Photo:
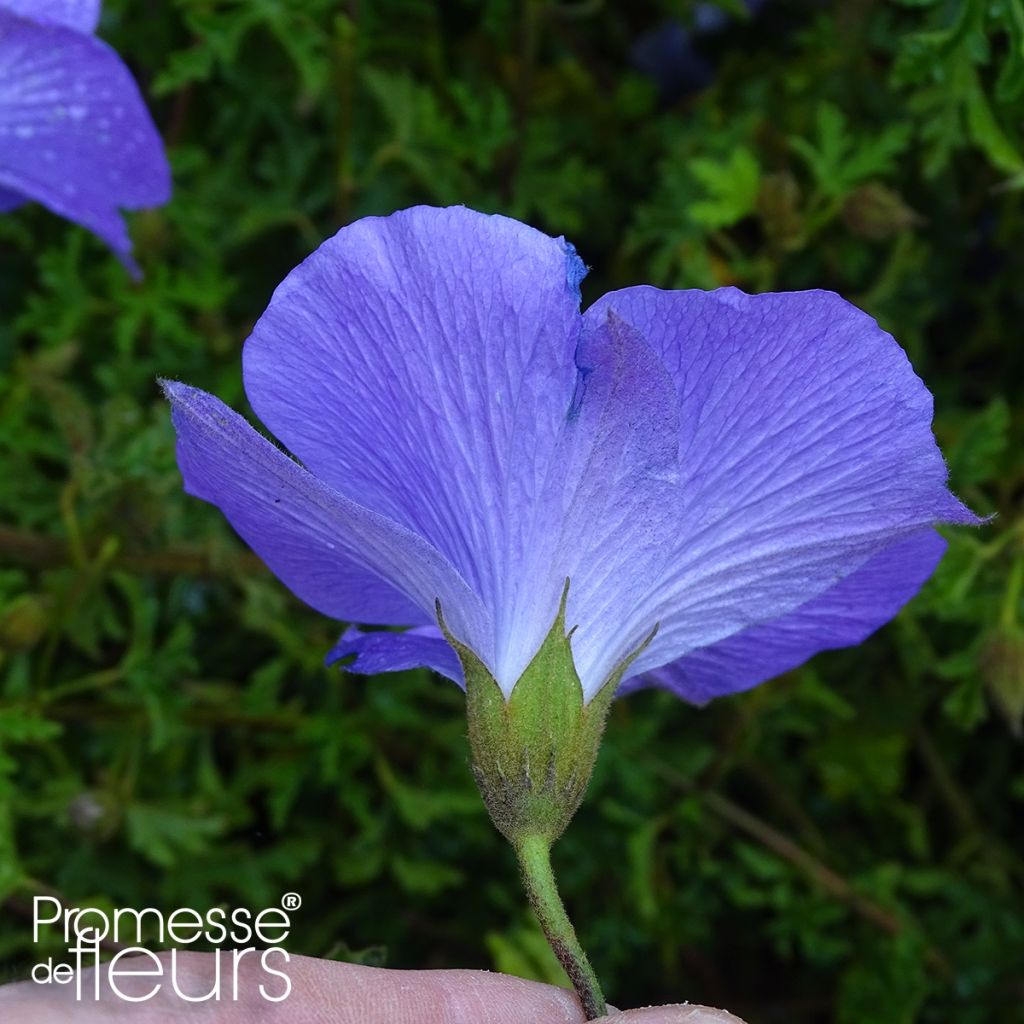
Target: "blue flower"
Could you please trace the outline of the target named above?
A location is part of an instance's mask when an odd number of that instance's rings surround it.
[[[355,656],[354,670],[372,673],[426,665],[461,683],[462,664],[438,627],[438,606],[451,636],[478,657],[507,697],[552,629],[566,583],[572,659],[587,701],[638,648],[622,688],[661,685],[695,702],[746,688],[801,663],[819,650],[858,643],[893,616],[933,571],[945,548],[933,524],[979,521],[946,487],[946,468],[931,431],[932,398],[895,341],[868,316],[829,291],[749,295],[730,288],[709,292],[634,287],[607,294],[581,314],[578,284],[585,270],[571,246],[512,220],[459,209],[416,208],[347,226],[286,277],[243,348],[245,388],[256,414],[296,458],[290,458],[216,398],[183,384],[166,383],[178,436],[178,459],[189,492],[220,507],[236,530],[299,597],[328,616],[355,623],[408,627],[404,632],[347,630],[332,657]]]
[[[138,209],[163,204],[170,196],[170,174],[160,139],[131,74],[113,50],[92,35],[99,18],[101,0],[0,0],[0,213],[29,200],[40,202],[52,211],[87,228],[106,242],[133,273],[138,272],[131,258],[131,243],[119,209]]]

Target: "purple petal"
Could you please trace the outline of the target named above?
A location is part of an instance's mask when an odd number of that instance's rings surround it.
[[[674,384],[663,363],[639,333],[612,313],[603,320],[589,318],[575,356],[580,372],[576,396],[563,429],[547,480],[533,507],[520,513],[530,519],[530,542],[518,575],[517,602],[498,632],[531,639],[517,653],[508,684],[514,683],[550,628],[557,596],[569,577],[567,626],[577,628],[572,644],[585,695],[590,698],[615,664],[645,640],[654,623],[626,623],[626,609],[644,597],[663,563],[665,539],[675,530],[678,488],[678,414]],[[602,661],[587,656],[598,650]]]
[[[16,192],[0,188],[0,213],[6,213],[22,205],[26,201],[23,195]]]
[[[560,471],[553,460],[578,376],[573,358],[580,326],[578,285],[584,269],[570,246],[515,221],[459,208],[437,209],[419,207],[384,218],[367,218],[341,230],[284,280],[245,346],[245,385],[254,410],[273,433],[316,475],[336,490],[421,535],[451,563],[495,616],[515,604],[533,523],[543,512],[536,504],[548,474]],[[554,618],[561,584],[536,596],[537,616],[548,619],[539,635],[510,636],[503,631],[479,655],[486,660],[499,641],[535,651]]]
[[[432,619],[435,599],[441,598],[456,629],[476,643],[486,644],[491,632],[490,619],[449,564],[420,537],[405,528],[345,498],[290,459],[215,397],[175,382],[164,382],[164,390],[172,403],[179,464],[188,492],[219,507],[239,534],[296,595],[328,616],[420,625]]]
[[[945,540],[929,528],[886,549],[825,593],[774,621],[751,627],[709,647],[696,650],[677,661],[626,680],[619,695],[652,686],[668,689],[697,705],[726,694],[742,691],[799,666],[818,652],[859,644],[893,617],[912,598],[935,569],[946,548]]]
[[[159,137],[131,75],[114,51],[101,41],[62,26],[36,23],[0,10],[0,187],[23,194],[97,234],[129,265],[131,245],[119,208],[134,209],[162,204],[170,195],[169,170]]]
[[[6,10],[22,16],[27,19],[38,22],[47,22],[62,25],[80,32],[92,33],[98,24],[101,10],[101,0],[0,0],[0,11]]]
[[[354,655],[354,659],[345,669],[350,672],[367,675],[421,668],[428,668],[450,679],[464,689],[464,675],[457,655],[436,626],[423,626],[400,632],[365,632],[354,626],[347,629],[325,660],[328,665]]]
[[[880,551],[935,522],[979,522],[946,488],[946,469],[931,432],[932,399],[897,344],[868,317],[832,293],[812,292],[749,296],[730,288],[712,292],[664,292],[645,286],[605,295],[586,316],[605,317],[610,309],[642,332],[664,361],[675,382],[679,412],[680,474],[674,528],[662,538],[662,569],[645,580],[647,590],[638,601],[622,595],[588,631],[581,627],[573,648],[580,671],[597,677],[612,661],[614,632],[630,634],[659,621],[659,634],[636,663],[636,672],[653,669],[754,626],[782,617],[852,573]]]
[[[978,522],[947,490],[945,467],[930,430],[931,398],[895,342],[867,316],[828,292],[748,296],[730,289],[709,293],[629,289],[601,299],[581,320],[576,310],[582,266],[570,246],[511,221],[466,211],[420,208],[356,223],[340,232],[284,280],[245,348],[246,387],[257,413],[309,468],[301,469],[212,398],[194,393],[178,452],[190,489],[215,503],[293,590],[330,614],[365,623],[369,618],[358,587],[391,584],[377,598],[392,620],[424,624],[413,634],[347,632],[333,656],[353,655],[360,672],[424,665],[459,676],[431,621],[437,597],[452,631],[482,658],[508,693],[549,630],[566,577],[575,661],[587,696],[593,694],[616,663],[658,626],[658,634],[634,666],[643,683],[673,685],[693,695],[739,689],[795,664],[819,649],[854,642],[886,620],[918,587],[938,558],[932,522]],[[297,490],[280,518],[289,485]]]

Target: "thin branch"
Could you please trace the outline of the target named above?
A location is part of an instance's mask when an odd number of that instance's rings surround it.
[[[186,724],[199,726],[238,727],[275,732],[295,732],[304,722],[304,717],[284,710],[269,712],[226,711],[219,708],[196,707],[184,710],[181,717]],[[143,709],[115,707],[98,707],[95,703],[63,702],[46,706],[46,714],[49,718],[77,722],[135,722],[143,726],[150,718]]]
[[[249,552],[215,554],[205,549],[181,547],[150,552],[129,550],[115,554],[107,564],[109,568],[144,575],[170,575],[215,576],[239,574],[258,574],[266,571],[261,561]],[[76,564],[70,545],[63,540],[0,524],[0,565],[13,565],[36,569],[58,568]]]
[[[925,730],[922,726],[916,730],[914,737],[914,746],[946,806],[950,811],[964,834],[976,837],[983,831],[977,819],[970,801],[960,788],[946,766],[938,750]]]
[[[698,796],[707,808],[730,824],[754,838],[765,847],[800,870],[832,897],[849,906],[864,919],[890,935],[897,935],[906,931],[907,922],[892,912],[857,891],[849,881],[769,824],[715,791],[702,790],[667,766],[659,765],[655,768],[665,779],[685,790]],[[952,974],[951,966],[945,955],[929,943],[925,955],[929,964],[943,974]]]

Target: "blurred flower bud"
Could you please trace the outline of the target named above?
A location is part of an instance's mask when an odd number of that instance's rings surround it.
[[[33,647],[45,636],[49,622],[49,600],[45,595],[25,594],[15,598],[0,611],[0,648],[10,651],[23,651]]]
[[[842,209],[842,218],[847,227],[853,234],[866,239],[879,241],[891,238],[921,223],[923,218],[907,205],[900,194],[887,186],[877,182],[868,182],[855,189],[846,199]]]
[[[1024,734],[1024,630],[1017,626],[995,629],[983,643],[979,659],[979,669],[993,703],[1006,720],[1013,735],[1019,738]]]
[[[757,210],[766,238],[776,248],[784,251],[798,249],[803,244],[804,226],[800,208],[801,196],[799,186],[793,175],[787,172],[776,172],[763,177],[757,201]]]

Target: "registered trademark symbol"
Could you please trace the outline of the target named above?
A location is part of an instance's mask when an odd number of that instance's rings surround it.
[[[302,900],[299,894],[293,892],[289,892],[284,895],[281,900],[281,904],[283,908],[289,911],[298,910],[301,906]]]

